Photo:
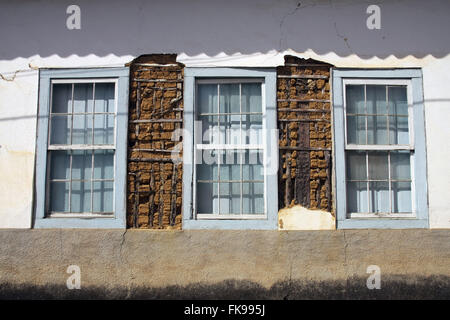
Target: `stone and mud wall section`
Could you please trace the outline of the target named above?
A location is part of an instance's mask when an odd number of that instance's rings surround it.
[[[183,129],[183,65],[176,62],[176,54],[152,54],[138,57],[130,63],[130,86],[128,148],[128,190],[127,223],[128,228],[181,229],[182,185],[182,164],[172,159],[180,160],[182,156],[182,143],[178,130]],[[306,60],[291,56],[286,56],[284,66],[277,67],[277,102],[279,138],[279,167],[278,200],[280,212],[279,229],[334,229],[331,180],[332,164],[332,141],[330,87],[330,64],[312,60]]]

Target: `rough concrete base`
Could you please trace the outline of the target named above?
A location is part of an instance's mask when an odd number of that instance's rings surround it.
[[[0,230],[0,298],[212,298],[298,299],[303,298],[411,298],[450,298],[450,230],[374,230],[328,231],[199,231],[101,230]],[[68,265],[78,265],[81,270],[81,290],[67,290],[66,281],[69,276],[66,272]],[[381,270],[381,290],[368,290],[365,282],[369,276],[366,272],[369,265],[378,265]]]

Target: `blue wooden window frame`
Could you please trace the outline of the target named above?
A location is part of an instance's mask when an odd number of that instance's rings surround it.
[[[119,68],[65,69],[42,69],[39,73],[39,100],[37,134],[36,155],[35,194],[34,228],[126,228],[126,182],[127,148],[128,102],[129,78],[129,68],[124,66]],[[115,160],[114,168],[115,172],[114,189],[114,215],[102,217],[46,217],[46,188],[48,144],[48,135],[50,104],[50,96],[51,80],[56,79],[103,79],[117,79],[117,99],[115,142]]]
[[[193,210],[193,198],[194,150],[193,139],[195,112],[195,85],[197,80],[207,78],[255,78],[264,79],[265,89],[265,126],[262,130],[277,130],[276,115],[276,68],[230,68],[212,67],[210,68],[185,68],[184,73],[184,126],[185,132],[191,133],[189,137],[187,136],[183,138],[183,229],[251,229],[258,230],[278,228],[278,186],[277,173],[267,175],[265,187],[266,205],[266,217],[263,219],[196,219]],[[268,138],[266,141],[266,149],[269,154],[270,151],[270,161],[276,161],[276,164],[272,163],[270,164],[278,166],[278,140],[275,142]]]
[[[410,68],[406,69],[333,69],[333,106],[334,144],[336,195],[337,229],[355,229],[378,228],[394,229],[413,228],[429,228],[428,211],[426,151],[422,78],[422,73],[421,69]],[[402,79],[411,81],[412,92],[414,147],[414,176],[415,190],[413,197],[415,201],[415,218],[395,218],[391,217],[369,218],[348,218],[347,214],[345,146],[344,87],[343,83],[344,79]]]

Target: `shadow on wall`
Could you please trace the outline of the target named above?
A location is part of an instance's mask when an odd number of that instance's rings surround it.
[[[236,300],[245,299],[264,300],[268,299],[281,300],[316,299],[446,299],[450,299],[450,278],[445,276],[421,277],[407,276],[385,276],[382,280],[380,289],[369,290],[366,285],[366,278],[353,277],[347,280],[318,282],[310,281],[281,281],[276,283],[268,289],[252,281],[240,280],[228,280],[214,284],[197,283],[186,286],[170,286],[158,288],[134,287],[130,288],[124,287],[105,288],[93,286],[70,291],[65,285],[54,285],[0,284],[0,299],[184,299],[188,300],[197,299],[227,299]]]
[[[138,56],[143,53],[154,52],[175,52],[193,55],[204,53],[211,56],[223,52],[230,54],[238,52],[245,54],[275,50],[281,51],[290,48],[298,52],[303,52],[309,49],[320,55],[333,52],[340,56],[347,56],[353,53],[362,58],[412,55],[419,58],[430,54],[436,57],[442,57],[450,53],[450,43],[448,39],[450,2],[439,0],[422,1],[416,0],[376,1],[381,9],[381,30],[368,30],[366,23],[368,16],[366,9],[374,1],[348,0],[233,0],[229,1],[215,0],[162,0],[148,1],[136,0],[122,1],[118,0],[76,1],[81,10],[81,30],[68,30],[66,26],[68,1],[23,1],[17,2],[0,0],[0,37],[2,44],[0,48],[0,59],[6,60],[37,55],[44,57],[55,55],[65,57],[74,54],[82,57],[91,54],[99,56],[113,54],[118,56],[129,55]]]

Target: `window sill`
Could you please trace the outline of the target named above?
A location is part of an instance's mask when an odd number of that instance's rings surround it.
[[[417,219],[417,217],[415,213],[380,213],[376,214],[372,213],[351,213],[347,215],[347,218],[352,220],[357,219],[362,219],[366,220],[371,219]]]
[[[337,229],[402,229],[423,228],[427,228],[429,227],[427,219],[405,218],[367,218],[363,219],[359,218],[357,219],[353,219],[337,220]]]
[[[235,219],[226,220],[222,219],[217,219],[183,220],[182,228],[185,230],[206,229],[227,230],[278,230],[278,223],[277,219],[266,219],[243,219],[239,220]]]
[[[198,219],[196,220],[265,220],[267,219],[267,215],[263,214],[253,214],[255,215],[247,214],[240,215],[232,214],[228,215],[224,214],[220,215],[214,214],[197,214],[196,218]]]
[[[70,217],[66,218],[58,217],[54,217],[40,218],[36,219],[33,228],[76,228],[99,229],[103,229],[107,228],[116,229],[122,229],[126,228],[126,223],[124,219],[119,219],[111,216],[99,217],[89,217]]]

